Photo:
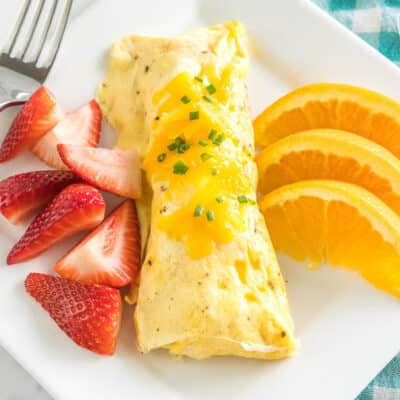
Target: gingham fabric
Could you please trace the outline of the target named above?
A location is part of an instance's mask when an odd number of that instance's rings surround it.
[[[399,34],[400,28],[400,0],[314,0],[314,2],[329,12],[330,14],[395,63],[400,67],[400,38]]]
[[[400,67],[400,0],[313,0],[314,2],[327,11],[335,18],[346,26]],[[369,384],[355,400],[400,400],[400,352]],[[400,337],[399,339],[399,349],[400,347]]]

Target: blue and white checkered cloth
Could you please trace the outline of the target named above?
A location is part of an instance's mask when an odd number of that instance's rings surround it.
[[[313,0],[314,2],[327,11],[334,17],[400,67],[400,0]],[[355,400],[400,400],[400,352],[369,384]],[[399,349],[400,347],[400,337],[399,339]]]

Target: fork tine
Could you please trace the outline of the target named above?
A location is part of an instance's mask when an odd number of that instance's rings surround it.
[[[30,4],[31,4],[30,0],[25,0],[24,4],[18,16],[18,18],[11,35],[7,46],[4,47],[3,52],[5,54],[11,55],[11,53],[13,49],[22,26],[28,11]]]
[[[28,38],[22,51],[21,59],[23,59],[26,54],[35,32],[39,19],[43,9],[44,1],[45,0],[40,0],[38,8],[37,6],[34,14],[28,34]]]
[[[67,24],[72,5],[73,0],[67,0],[66,3],[57,31],[55,36],[55,40],[53,46],[52,52],[50,53],[49,62],[46,66],[49,70],[52,66],[54,62],[61,44],[62,40]]]
[[[33,63],[36,64],[44,47],[49,31],[55,12],[58,1],[59,0],[52,0],[52,4],[45,23],[40,40],[39,41],[38,47],[33,57]]]

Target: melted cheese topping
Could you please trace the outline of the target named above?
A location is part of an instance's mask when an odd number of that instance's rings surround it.
[[[153,103],[157,114],[152,123],[154,139],[143,165],[151,185],[163,187],[165,208],[163,215],[159,216],[158,228],[166,232],[169,237],[185,243],[188,254],[194,258],[199,258],[211,254],[217,242],[228,243],[241,232],[247,231],[248,227],[246,207],[254,207],[256,203],[249,169],[253,168],[252,155],[242,149],[239,139],[235,134],[229,121],[225,116],[236,111],[231,97],[226,95],[239,77],[229,66],[219,77],[214,73],[197,77],[183,72],[173,79],[153,97]],[[180,166],[185,170],[173,172],[175,166]],[[199,119],[189,119],[193,113]]]

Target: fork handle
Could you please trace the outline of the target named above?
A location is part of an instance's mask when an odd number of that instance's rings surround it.
[[[0,111],[1,111],[10,106],[18,105],[23,103],[27,101],[32,94],[20,89],[13,89],[9,87],[6,83],[0,80]]]

